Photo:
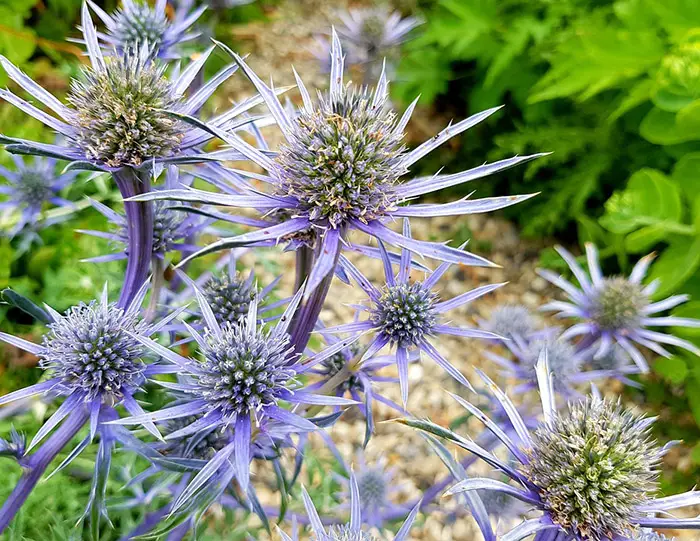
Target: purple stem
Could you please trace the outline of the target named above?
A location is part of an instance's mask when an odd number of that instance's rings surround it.
[[[118,304],[122,308],[128,307],[135,295],[146,281],[149,275],[152,255],[154,219],[153,202],[139,202],[125,201],[129,197],[150,192],[150,171],[138,171],[129,167],[124,167],[112,173],[124,200],[127,223],[127,230],[128,242],[126,250],[127,256],[127,268]]]
[[[149,532],[160,523],[162,518],[170,511],[170,503],[161,508],[146,515],[140,524],[128,534],[120,539],[120,541],[128,541]]]
[[[4,531],[26,500],[33,489],[57,454],[66,446],[87,422],[89,414],[86,408],[82,407],[72,412],[67,419],[26,462],[21,478],[0,510],[0,534]]]

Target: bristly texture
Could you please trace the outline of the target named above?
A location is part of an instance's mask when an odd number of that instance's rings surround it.
[[[647,348],[660,355],[667,357],[672,355],[663,345],[677,346],[700,356],[700,349],[689,341],[649,329],[655,327],[700,327],[700,320],[680,317],[656,317],[655,314],[671,309],[688,300],[688,295],[676,295],[654,302],[651,297],[659,286],[658,280],[643,286],[642,281],[654,257],[647,256],[639,260],[632,270],[629,277],[604,277],[601,270],[596,247],[588,242],[586,246],[588,273],[578,264],[573,255],[559,245],[556,249],[568,265],[579,284],[580,288],[558,275],[546,270],[539,271],[540,275],[563,290],[569,302],[550,302],[542,308],[559,312],[558,317],[572,317],[580,320],[562,335],[566,338],[581,336],[582,346],[589,349],[596,360],[605,357],[617,343],[642,371],[647,373],[649,365],[637,346]]]
[[[65,389],[64,394],[71,394],[75,389],[85,394],[85,401],[92,401],[99,397],[106,401],[118,402],[125,389],[135,389],[143,382],[145,365],[141,359],[146,349],[129,333],[143,333],[147,325],[133,313],[127,313],[113,303],[105,305],[93,300],[87,304],[82,303],[69,309],[61,319],[49,325],[49,332],[43,338],[43,351],[40,355],[40,366],[51,371],[53,377],[58,379],[57,387]]]
[[[69,161],[71,169],[96,170],[117,173],[122,167],[137,166],[149,169],[153,164],[201,162],[209,157],[199,149],[213,136],[190,126],[163,112],[163,108],[178,114],[190,115],[199,111],[213,93],[237,68],[232,65],[226,66],[196,92],[186,93],[202,69],[213,49],[208,49],[182,69],[173,71],[172,78],[167,77],[147,46],[124,51],[120,54],[104,57],[87,3],[82,7],[81,24],[90,67],[85,68],[82,79],[72,81],[69,103],[74,107],[68,107],[32,80],[5,57],[0,56],[0,63],[10,79],[52,113],[39,108],[8,90],[0,90],[0,97],[61,135],[63,144],[47,144],[1,135],[0,140],[9,152],[45,156]],[[257,97],[246,101],[208,121],[217,129],[234,130],[239,124],[239,116],[260,102]],[[242,156],[234,150],[226,155],[232,159]],[[137,194],[127,191],[125,197]],[[157,2],[164,9],[164,2]]]
[[[250,279],[244,280],[237,271],[233,278],[227,273],[213,275],[203,284],[202,291],[204,296],[210,305],[217,320],[222,325],[227,322],[236,322],[248,313],[249,308],[256,295],[256,288]]]
[[[75,179],[77,172],[56,173],[56,159],[36,157],[24,160],[17,156],[12,156],[15,167],[14,172],[0,165],[0,176],[7,181],[7,185],[0,185],[0,196],[6,196],[7,200],[0,202],[0,209],[8,213],[15,213],[19,210],[19,219],[9,232],[9,236],[14,236],[26,229],[34,230],[54,222],[50,220],[41,220],[41,216],[46,206],[51,204],[66,207],[73,207],[72,203],[60,197],[59,193]]]
[[[393,111],[386,109],[383,102],[377,103],[372,93],[366,88],[349,90],[338,96],[327,94],[319,95],[318,105],[311,111],[302,110],[293,127],[287,143],[282,144],[277,158],[279,183],[276,187],[278,194],[296,198],[301,203],[294,215],[307,217],[311,223],[328,224],[335,228],[354,218],[366,222],[380,217],[397,207],[398,200],[393,186],[408,169],[400,165],[404,149],[402,145],[403,134],[396,131],[397,118]]]
[[[313,100],[298,75],[296,80],[304,105],[293,114],[282,106],[275,91],[264,83],[233,51],[221,45],[241,67],[260,93],[284,137],[280,154],[270,157],[236,136],[190,118],[189,122],[215,135],[266,171],[252,176],[270,188],[265,193],[252,186],[223,194],[191,189],[139,195],[133,201],[169,199],[255,209],[264,218],[253,223],[261,230],[219,240],[190,257],[196,257],[213,251],[240,246],[270,246],[283,242],[315,249],[306,286],[307,299],[337,266],[338,254],[347,245],[341,240],[354,229],[393,245],[439,260],[477,266],[493,266],[490,262],[474,254],[439,243],[410,239],[392,230],[386,225],[397,218],[447,216],[486,212],[513,205],[535,194],[470,200],[466,199],[444,204],[403,205],[420,196],[476,179],[533,159],[538,156],[515,157],[451,175],[435,175],[404,181],[403,177],[418,160],[451,138],[484,120],[499,109],[494,108],[447,127],[439,134],[411,151],[404,149],[404,131],[417,102],[412,103],[403,115],[397,115],[388,104],[388,82],[384,71],[373,91],[343,83],[344,56],[337,33],[332,32],[330,89]]]
[[[629,539],[632,541],[674,541],[675,538],[670,538],[662,534],[652,531],[644,531],[636,534]]]
[[[532,428],[505,393],[485,374],[479,373],[496,401],[501,405],[505,418],[490,417],[475,405],[455,395],[455,399],[471,414],[476,416],[496,439],[509,451],[511,457],[505,460],[475,442],[429,421],[406,418],[399,422],[445,439],[474,454],[507,478],[508,483],[489,478],[472,478],[465,475],[448,491],[449,495],[482,490],[496,491],[521,500],[531,509],[540,511],[542,516],[525,520],[504,534],[504,539],[521,540],[534,535],[538,541],[561,538],[570,541],[636,540],[643,529],[700,529],[700,520],[674,518],[669,511],[700,503],[700,492],[692,490],[672,496],[656,497],[659,462],[670,446],[659,447],[650,435],[654,419],[636,415],[619,404],[596,396],[570,403],[567,408],[557,411],[547,353],[545,349],[540,356],[536,369],[544,420]],[[485,538],[495,540],[486,508],[472,510]]]
[[[105,25],[108,32],[99,35],[106,52],[115,51],[118,55],[130,49],[139,49],[145,45],[161,58],[170,59],[181,57],[177,49],[183,44],[199,36],[199,32],[188,32],[192,26],[206,9],[201,7],[191,12],[190,8],[193,2],[189,0],[180,1],[170,5],[173,14],[169,18],[166,0],[158,0],[152,8],[146,0],[123,0],[121,7],[111,14],[107,13],[92,1],[88,0],[88,4]]]
[[[210,333],[206,336],[206,346],[202,348],[203,361],[200,366],[201,374],[198,379],[198,395],[208,402],[211,408],[219,410],[226,419],[235,420],[237,416],[259,411],[264,407],[276,404],[281,394],[285,393],[296,374],[295,370],[289,367],[290,358],[293,354],[288,334],[276,335],[257,329],[257,323],[244,319],[237,323],[224,322],[218,337]]]
[[[128,50],[122,55],[105,58],[106,70],[97,71],[93,68],[83,68],[83,80],[73,80],[67,100],[75,107],[74,125],[77,129],[76,142],[90,159],[112,167],[139,166],[147,159],[168,157],[177,152],[183,139],[185,128],[182,123],[163,112],[172,109],[176,102],[171,84],[164,74],[164,66],[159,66],[139,50]]]
[[[158,450],[168,457],[190,458],[202,460],[209,460],[228,443],[228,438],[216,429],[210,429],[197,434],[195,437],[178,437],[167,440],[167,444]],[[191,417],[180,418],[167,421],[165,428],[166,435],[173,434],[199,420],[202,416],[189,416]]]
[[[433,328],[437,321],[437,314],[435,306],[438,301],[437,294],[424,287],[420,281],[411,283],[402,283],[386,286],[380,297],[370,313],[370,319],[384,336],[388,339],[390,344],[405,348],[419,345],[421,341],[433,335]]]
[[[484,322],[482,327],[498,335],[509,339],[515,336],[526,338],[536,331],[537,326],[534,318],[530,311],[523,305],[512,305],[508,304],[496,308],[492,311],[488,320]]]
[[[542,425],[534,432],[532,448],[527,451],[530,461],[522,467],[528,479],[537,485],[540,496],[553,521],[565,529],[585,539],[603,541],[616,535],[629,535],[633,529],[632,521],[637,517],[636,507],[647,503],[658,487],[658,466],[662,453],[651,437],[648,422],[645,429],[643,420],[623,408],[620,404],[604,400],[587,400],[572,405],[556,417],[551,425]]]
[[[359,530],[352,530],[348,525],[334,525],[329,528],[327,535],[323,539],[323,541],[378,541],[376,537],[369,533]]]

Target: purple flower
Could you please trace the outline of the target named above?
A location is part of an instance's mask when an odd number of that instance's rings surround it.
[[[374,336],[361,360],[370,359],[385,346],[396,346],[396,360],[404,406],[408,396],[408,373],[409,351],[417,349],[431,358],[461,384],[472,388],[464,375],[439,353],[429,340],[441,334],[464,337],[493,339],[499,337],[490,332],[477,329],[452,326],[442,320],[444,313],[468,303],[500,287],[505,284],[494,284],[478,287],[449,300],[442,300],[432,289],[448,269],[452,263],[443,263],[423,281],[410,281],[409,277],[412,253],[407,249],[402,249],[399,273],[395,276],[391,262],[381,241],[380,242],[386,285],[379,289],[370,283],[354,265],[344,258],[340,260],[341,267],[369,296],[369,304],[360,309],[368,315],[367,319],[327,329],[323,332],[341,333],[346,332],[372,332]],[[403,237],[410,240],[411,236],[408,220],[404,220]]]
[[[539,271],[541,276],[563,290],[570,302],[555,301],[545,305],[543,309],[558,311],[557,317],[572,317],[581,321],[563,333],[563,338],[582,336],[588,347],[597,346],[593,357],[599,360],[609,353],[614,344],[618,344],[631,358],[643,373],[648,371],[648,364],[637,346],[642,346],[660,355],[667,357],[671,355],[661,344],[667,344],[677,346],[700,356],[700,349],[688,341],[650,329],[650,327],[700,327],[700,320],[676,317],[655,317],[657,313],[670,309],[688,300],[688,295],[676,295],[652,303],[651,297],[658,286],[657,280],[645,286],[641,283],[654,256],[646,256],[635,265],[629,277],[604,277],[601,271],[596,247],[589,242],[586,246],[589,274],[585,272],[572,255],[561,246],[556,248],[569,267],[579,283],[580,289],[560,276],[546,270]]]
[[[192,244],[192,237],[201,231],[210,222],[203,220],[196,215],[184,212],[167,202],[160,201],[155,203],[153,208],[154,220],[152,250],[153,257],[163,260],[168,252],[177,251],[187,254],[197,250],[196,245]],[[90,199],[91,205],[115,226],[116,231],[110,232],[87,230],[77,230],[83,233],[125,245],[124,250],[117,253],[90,258],[84,261],[97,263],[124,259],[128,258],[128,236],[127,217],[111,209],[100,202]],[[177,186],[191,184],[193,178],[188,175],[182,179],[176,166],[167,166],[164,188],[168,189]]]
[[[515,337],[525,338],[536,332],[538,323],[531,313],[525,306],[516,304],[506,304],[508,305],[498,306],[492,311],[488,320],[480,321],[480,326],[484,329],[509,340]],[[498,341],[505,343],[502,339]]]
[[[403,140],[404,130],[416,103],[412,103],[401,118],[387,106],[388,82],[383,74],[375,91],[343,85],[343,55],[338,37],[334,31],[333,38],[330,90],[314,101],[297,75],[297,83],[303,99],[303,108],[298,116],[290,117],[273,91],[234,53],[224,46],[248,76],[262,96],[285,138],[278,153],[271,155],[255,149],[237,136],[191,117],[179,116],[184,120],[218,137],[266,171],[267,175],[249,174],[270,188],[266,193],[251,190],[241,194],[219,194],[192,189],[168,191],[138,196],[131,200],[142,201],[167,198],[226,206],[254,208],[266,216],[268,225],[257,231],[218,241],[192,256],[196,257],[216,250],[237,246],[295,241],[316,249],[314,264],[307,283],[307,296],[335,269],[343,237],[348,230],[355,229],[388,243],[440,260],[469,265],[492,266],[490,262],[473,254],[438,243],[413,240],[392,231],[386,224],[399,217],[415,217],[446,216],[485,212],[505,207],[526,199],[533,195],[488,198],[475,200],[463,199],[452,203],[400,206],[405,202],[425,194],[473,180],[532,159],[539,155],[511,158],[452,175],[435,175],[402,182],[402,178],[414,163],[450,138],[477,124],[499,109],[491,109],[449,126],[435,137],[411,151],[406,150]]]
[[[153,163],[185,163],[208,159],[197,149],[212,136],[198,128],[191,128],[163,111],[169,109],[184,114],[195,114],[212,94],[237,68],[233,64],[224,68],[210,81],[188,97],[185,93],[211,53],[212,47],[170,80],[165,73],[165,67],[153,61],[147,47],[128,51],[123,54],[104,57],[86,3],[82,11],[82,26],[91,66],[84,68],[81,78],[73,80],[67,99],[72,107],[66,106],[24,74],[5,57],[0,57],[0,61],[11,80],[55,114],[48,114],[7,90],[0,91],[1,97],[63,136],[66,145],[48,144],[2,136],[0,140],[9,152],[43,155],[72,162],[69,167],[76,169],[95,169],[105,171],[117,171],[125,167],[150,168]],[[258,100],[253,99],[244,102],[209,121],[217,128],[230,129],[235,127],[235,117],[253,107]]]
[[[235,475],[244,492],[248,488],[251,439],[254,426],[259,427],[269,420],[277,421],[301,431],[317,429],[312,422],[282,407],[280,401],[296,404],[349,405],[355,402],[341,398],[317,395],[300,388],[295,379],[310,367],[336,351],[332,350],[302,364],[291,346],[287,330],[293,314],[301,299],[301,291],[292,299],[275,326],[270,331],[258,326],[257,302],[251,303],[246,317],[236,322],[219,323],[204,296],[191,281],[206,324],[203,335],[184,323],[197,344],[201,361],[184,357],[141,335],[133,334],[133,338],[170,363],[180,376],[182,383],[157,382],[188,397],[188,402],[158,411],[118,420],[114,424],[135,424],[201,416],[195,421],[174,433],[168,434],[168,438],[177,438],[219,428],[227,437],[226,444],[193,479],[174,505],[176,510],[189,501],[233,457],[233,465],[222,474],[230,479]]]
[[[373,464],[368,464],[365,459],[364,454],[360,452],[354,465],[357,468],[352,470],[346,466],[350,478],[343,476],[337,476],[344,489],[341,497],[345,500],[352,500],[352,482],[353,474],[358,487],[362,519],[362,523],[374,528],[381,528],[384,522],[402,514],[408,515],[412,509],[392,502],[392,497],[401,489],[395,478],[396,468],[388,468],[386,457],[381,457]]]
[[[200,32],[189,32],[190,28],[206,9],[205,5],[190,13],[191,2],[178,2],[171,19],[166,12],[167,0],[158,0],[153,8],[144,0],[123,0],[121,7],[111,16],[90,0],[86,0],[88,4],[105,25],[107,30],[106,34],[98,33],[104,47],[108,52],[114,50],[119,54],[132,49],[139,49],[145,45],[156,52],[158,57],[166,59],[180,58],[177,47],[198,37]]]
[[[9,440],[7,440],[0,438],[0,457],[5,456],[12,457],[18,460],[22,459],[26,451],[26,438],[24,434],[18,432],[12,427]]]
[[[19,218],[14,227],[10,230],[9,235],[14,236],[26,229],[36,230],[43,225],[53,224],[53,220],[40,220],[47,205],[51,204],[64,207],[73,207],[73,203],[60,197],[59,193],[75,179],[78,172],[56,173],[56,159],[36,157],[30,160],[23,160],[16,156],[12,156],[16,169],[12,171],[0,166],[0,176],[5,178],[8,184],[0,186],[0,194],[8,198],[0,204],[0,209],[13,214],[19,210]]]
[[[501,538],[513,541],[522,540],[536,533],[536,540],[552,539],[557,534],[573,541],[627,541],[636,539],[640,528],[700,529],[700,520],[669,518],[667,511],[700,503],[700,492],[692,491],[677,495],[658,498],[654,496],[658,488],[658,465],[669,446],[660,448],[649,434],[654,419],[636,415],[618,402],[596,396],[569,403],[566,408],[557,412],[547,353],[544,349],[536,367],[544,419],[533,431],[529,429],[511,401],[488,377],[481,375],[508,415],[515,432],[508,434],[496,423],[470,403],[459,400],[469,411],[479,413],[478,418],[508,449],[516,464],[497,457],[470,440],[429,422],[406,419],[401,422],[445,438],[479,457],[514,483],[509,483],[487,478],[467,478],[460,481],[447,492],[453,494],[477,490],[490,490],[505,493],[542,512],[542,516],[524,521]],[[495,539],[491,533],[486,541]]]
[[[349,523],[342,525],[335,525],[326,529],[323,525],[316,509],[306,489],[302,486],[302,495],[305,507],[315,539],[319,541],[378,541],[373,535],[362,530],[362,506],[360,490],[355,474],[351,472],[350,481],[350,492],[351,496],[350,517]],[[419,509],[419,503],[411,511],[395,537],[393,541],[403,541],[407,539],[411,528]],[[298,536],[295,531],[292,537],[281,531],[280,535],[284,541],[298,541]]]
[[[338,15],[344,24],[337,29],[338,34],[343,42],[351,44],[357,51],[361,51],[365,61],[374,58],[384,56],[407,39],[408,34],[423,22],[419,17],[402,17],[398,11],[391,11],[385,6],[366,8],[367,9],[352,9]]]

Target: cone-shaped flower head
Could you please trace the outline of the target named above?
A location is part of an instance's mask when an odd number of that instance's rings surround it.
[[[400,13],[396,11],[392,12],[385,6],[363,9],[352,9],[340,15],[344,25],[339,28],[338,32],[342,40],[348,43],[361,52],[364,61],[387,54],[388,50],[399,45],[406,40],[409,33],[423,22],[418,17],[408,17],[402,18]]]
[[[648,371],[648,365],[638,346],[647,348],[665,357],[672,355],[662,346],[667,344],[679,347],[700,355],[700,350],[689,341],[650,329],[650,327],[700,327],[700,320],[680,317],[654,317],[658,313],[670,309],[688,300],[688,295],[676,295],[653,302],[652,297],[659,285],[657,280],[645,286],[641,283],[654,256],[646,256],[637,263],[628,277],[604,277],[601,271],[596,247],[590,243],[585,246],[589,270],[588,275],[570,253],[560,246],[556,249],[567,263],[579,284],[579,288],[558,275],[546,270],[539,271],[543,277],[564,291],[570,302],[552,302],[546,305],[545,309],[558,311],[560,317],[572,317],[581,320],[562,335],[566,337],[582,336],[588,345],[596,345],[592,352],[596,359],[601,359],[610,352],[614,344],[618,344],[642,371]]]
[[[561,535],[572,541],[609,541],[613,539],[645,539],[637,536],[647,528],[700,529],[700,521],[696,519],[679,519],[668,516],[670,510],[700,503],[700,492],[692,491],[656,499],[660,461],[669,446],[661,448],[650,436],[654,419],[638,415],[616,402],[602,398],[598,395],[572,402],[557,411],[547,351],[543,350],[536,368],[544,419],[531,429],[507,395],[486,376],[480,374],[507,415],[509,423],[497,422],[458,395],[454,397],[465,409],[479,418],[487,428],[510,452],[513,461],[503,460],[474,442],[428,421],[405,419],[401,422],[449,440],[479,457],[509,479],[512,483],[483,478],[462,478],[447,494],[478,490],[497,491],[518,499],[542,512],[542,517],[525,520],[504,536],[509,539],[522,539],[539,532],[547,537]],[[480,525],[488,525],[488,517],[476,517]]]
[[[250,278],[244,279],[237,271],[232,277],[230,273],[213,274],[203,285],[202,291],[216,318],[219,323],[238,321],[243,316],[248,313],[250,305],[256,297],[256,289]]]
[[[112,14],[108,14],[92,1],[88,0],[88,4],[105,25],[107,29],[106,34],[100,35],[103,47],[108,51],[114,49],[119,54],[130,49],[139,49],[145,45],[162,58],[170,59],[179,57],[177,49],[182,43],[196,38],[200,33],[187,32],[204,11],[204,6],[190,13],[191,1],[177,2],[172,18],[168,16],[165,0],[158,0],[152,8],[146,0],[123,0],[121,7]]]
[[[527,452],[530,462],[522,466],[527,478],[537,486],[540,497],[554,522],[584,539],[600,540],[629,533],[632,528],[631,523],[637,516],[636,506],[646,504],[657,489],[658,465],[662,452],[651,438],[647,421],[625,409],[619,403],[597,399],[589,399],[571,405],[549,424],[541,425],[533,434],[533,445]]]
[[[523,305],[512,305],[508,304],[496,308],[492,311],[488,320],[483,323],[484,328],[498,335],[506,338],[510,338],[514,336],[527,337],[536,331],[537,326],[534,318],[530,311]]]

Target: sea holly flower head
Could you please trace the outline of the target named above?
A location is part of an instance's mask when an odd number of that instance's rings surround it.
[[[462,397],[454,397],[466,410],[475,415],[508,450],[512,459],[502,459],[473,441],[427,421],[404,419],[399,422],[447,439],[480,458],[507,477],[509,483],[493,479],[464,477],[447,494],[486,490],[501,492],[517,499],[542,512],[542,517],[524,520],[504,536],[509,539],[523,539],[534,534],[553,536],[562,535],[574,541],[634,540],[646,528],[699,529],[700,523],[697,519],[675,519],[667,511],[700,503],[700,493],[692,490],[678,495],[656,498],[660,461],[669,446],[661,448],[650,435],[654,419],[635,414],[617,402],[601,398],[598,394],[569,403],[565,408],[557,409],[546,348],[541,354],[536,369],[544,419],[533,428],[529,427],[508,396],[485,375],[481,376],[506,413],[512,430],[508,430]],[[476,517],[479,524],[489,525],[487,517]]]
[[[192,243],[194,236],[201,232],[211,221],[173,207],[171,203],[164,201],[158,201],[153,204],[153,229],[152,256],[163,260],[168,253],[176,250],[186,255],[197,249]],[[99,256],[85,260],[91,262],[102,262],[128,258],[127,250],[129,243],[127,216],[115,211],[99,201],[90,199],[90,204],[112,224],[113,232],[90,230],[79,230],[79,232],[93,236],[106,239],[115,243],[124,245],[124,250],[113,254]],[[164,189],[180,185],[188,185],[192,183],[193,177],[189,175],[181,175],[177,168],[171,165],[167,167],[165,176]]]
[[[334,30],[331,49],[330,89],[313,100],[300,78],[296,76],[303,103],[300,113],[292,115],[280,102],[275,91],[264,83],[233,51],[221,45],[243,69],[265,101],[285,140],[277,154],[269,155],[251,146],[240,138],[190,116],[180,116],[187,122],[219,138],[265,170],[267,174],[248,174],[270,187],[266,192],[250,189],[237,193],[219,194],[192,189],[138,195],[131,200],[175,199],[226,206],[254,208],[265,216],[260,230],[220,240],[196,253],[192,257],[218,250],[239,246],[269,246],[281,242],[304,244],[314,248],[318,254],[307,282],[307,294],[313,291],[335,267],[346,232],[355,229],[388,243],[406,248],[425,256],[466,265],[491,266],[491,262],[470,253],[438,243],[409,239],[389,229],[385,224],[399,217],[423,217],[456,215],[488,211],[509,206],[533,195],[501,197],[472,200],[464,199],[453,203],[404,206],[405,201],[487,175],[532,159],[537,156],[517,157],[481,166],[462,173],[419,178],[406,182],[402,178],[417,161],[452,137],[477,124],[499,109],[490,109],[448,127],[435,137],[409,152],[403,142],[405,128],[416,103],[412,103],[404,114],[399,116],[388,106],[388,82],[383,72],[375,90],[343,84],[344,55],[338,37]]]
[[[4,167],[0,167],[0,176],[7,181],[7,185],[0,185],[0,195],[5,196],[7,200],[0,202],[0,209],[13,214],[19,209],[19,219],[10,232],[11,237],[27,228],[36,229],[42,225],[40,218],[47,205],[53,204],[57,206],[72,207],[73,203],[60,197],[60,192],[75,179],[77,172],[56,173],[56,160],[49,158],[37,157],[25,160],[13,155],[15,170],[10,170]],[[44,226],[51,221],[43,221]]]
[[[91,66],[83,68],[82,76],[72,82],[68,98],[69,108],[37,84],[4,57],[0,57],[0,62],[10,78],[34,99],[40,102],[56,115],[47,113],[7,90],[0,92],[1,97],[63,136],[64,144],[46,144],[4,136],[0,137],[9,152],[40,155],[70,161],[73,169],[94,169],[113,172],[125,167],[151,167],[153,163],[185,163],[203,161],[198,148],[212,137],[207,133],[190,127],[164,110],[171,110],[181,114],[195,114],[215,90],[236,70],[236,66],[226,66],[196,92],[185,94],[214,48],[209,49],[181,71],[173,72],[171,79],[146,45],[104,57],[87,5],[83,4],[82,29]],[[211,125],[225,130],[237,126],[236,117],[255,105],[257,98],[244,102],[211,120]]]
[[[648,503],[651,496],[658,488],[658,464],[662,455],[661,450],[651,438],[647,421],[622,407],[620,403],[594,398],[571,404],[567,409],[556,416],[550,424],[541,425],[533,434],[533,446],[526,451],[530,461],[522,467],[527,478],[537,486],[540,497],[554,523],[582,538],[599,540],[626,534],[632,529],[630,522],[636,515],[636,507]]]
[[[310,421],[282,407],[281,402],[326,405],[352,405],[354,401],[332,396],[317,395],[299,387],[297,376],[330,354],[321,352],[317,359],[311,358],[303,366],[292,346],[287,331],[293,315],[301,299],[301,290],[293,297],[273,328],[269,329],[259,324],[257,302],[251,302],[247,316],[235,322],[219,323],[201,291],[188,276],[180,274],[194,291],[205,323],[202,334],[184,322],[184,325],[198,346],[197,358],[186,358],[148,338],[132,335],[142,344],[172,364],[182,378],[180,383],[157,382],[187,398],[183,403],[154,412],[118,420],[114,424],[138,424],[183,418],[195,418],[192,423],[167,436],[171,439],[216,430],[227,438],[226,445],[211,458],[212,464],[222,465],[236,452],[235,465],[221,474],[235,476],[245,491],[248,487],[253,426],[262,427],[269,421],[277,421],[298,431],[316,430],[317,426]],[[180,508],[211,480],[218,468],[212,467],[202,469],[179,498],[175,507]]]
[[[0,457],[5,456],[14,458],[18,460],[24,456],[26,449],[26,439],[25,435],[16,431],[14,427],[11,429],[9,441],[1,438],[0,439]]]
[[[365,61],[386,54],[406,40],[410,32],[423,23],[419,17],[402,17],[398,11],[390,11],[386,5],[372,8],[358,9],[353,9],[339,15],[344,25],[338,28],[338,33],[342,40],[362,52]]]
[[[302,496],[313,534],[316,541],[378,541],[376,537],[362,529],[362,513],[360,491],[355,474],[351,472],[349,484],[351,497],[350,512],[350,519],[347,524],[333,525],[326,529],[306,489],[302,486]],[[420,504],[417,504],[408,514],[406,519],[394,538],[394,541],[405,541],[408,537],[412,525],[418,513]],[[284,541],[298,541],[298,536],[295,531],[293,538],[283,532],[279,531]]]
[[[166,12],[167,0],[158,0],[152,8],[146,0],[123,0],[120,8],[111,15],[107,13],[91,0],[87,0],[88,4],[105,25],[108,32],[99,35],[103,46],[107,51],[116,50],[117,54],[133,49],[139,49],[144,45],[156,52],[158,57],[167,59],[178,58],[178,46],[199,36],[199,32],[189,32],[190,28],[205,10],[205,6],[190,12],[191,1],[178,2],[171,20]]]
[[[700,350],[692,342],[650,329],[654,327],[700,327],[700,320],[680,317],[656,317],[657,313],[670,309],[688,300],[688,295],[674,295],[663,300],[653,301],[651,297],[659,286],[658,280],[646,285],[641,283],[654,256],[645,256],[634,266],[629,277],[604,277],[600,268],[597,249],[590,243],[585,246],[589,272],[585,272],[572,255],[562,247],[556,247],[559,253],[566,262],[577,280],[580,288],[548,270],[539,271],[542,277],[561,288],[568,298],[567,302],[556,301],[546,304],[543,309],[557,311],[559,317],[571,317],[580,320],[562,335],[567,338],[581,336],[594,358],[599,359],[604,358],[617,343],[644,373],[648,370],[648,365],[638,346],[646,348],[662,356],[670,356],[664,345],[674,345],[700,356]]]
[[[492,311],[488,320],[482,322],[483,328],[505,338],[517,337],[526,338],[537,331],[537,323],[531,312],[524,305],[510,304],[499,306]]]
[[[423,281],[410,281],[410,274],[412,254],[408,249],[402,249],[399,272],[395,275],[390,257],[380,240],[380,251],[384,269],[385,285],[380,289],[376,287],[346,258],[340,257],[340,268],[363,289],[368,296],[368,304],[359,308],[360,313],[367,313],[367,319],[326,329],[324,333],[363,332],[372,332],[374,336],[363,356],[363,360],[369,360],[386,346],[396,347],[396,360],[404,405],[408,395],[408,366],[410,351],[416,350],[426,354],[461,384],[471,387],[465,376],[437,351],[429,340],[441,334],[465,337],[499,339],[498,335],[484,330],[452,326],[442,321],[444,313],[468,303],[504,285],[500,284],[481,286],[449,300],[441,300],[433,288],[448,269],[451,263],[443,263]],[[410,240],[411,234],[408,220],[404,220],[403,236]]]

